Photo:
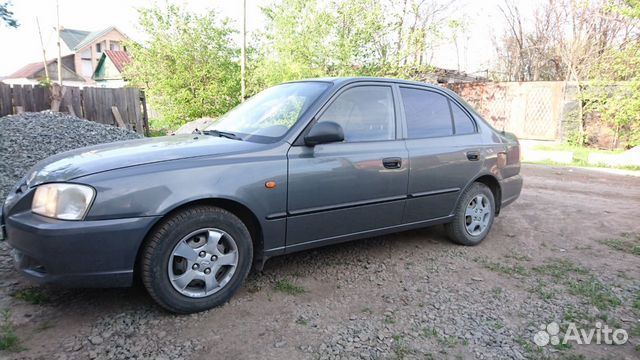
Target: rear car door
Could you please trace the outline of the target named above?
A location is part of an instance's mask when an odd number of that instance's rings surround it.
[[[400,86],[401,108],[406,130],[406,143],[410,159],[410,169],[407,204],[403,222],[411,223],[442,218],[451,214],[460,193],[480,170],[482,166],[482,138],[472,117],[454,100],[445,94],[434,89],[406,86]]]
[[[403,140],[397,138],[399,133],[396,118],[398,104],[391,85],[379,83],[357,83],[342,89],[316,116],[317,122],[332,121],[341,125],[345,135],[344,142],[323,144],[310,147],[302,145],[292,146],[288,154],[289,167],[288,188],[287,248],[301,248],[314,246],[320,241],[337,241],[347,239],[349,235],[361,234],[372,230],[399,225],[402,220],[408,181],[408,154]]]

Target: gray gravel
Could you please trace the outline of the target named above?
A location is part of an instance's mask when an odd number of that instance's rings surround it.
[[[12,115],[0,118],[0,181],[0,202],[3,202],[8,190],[37,162],[54,154],[82,147],[110,142],[140,138],[139,134],[131,131],[97,123],[61,113],[45,111],[37,113],[25,113],[17,115]]]
[[[76,290],[36,287],[48,300],[43,304],[33,304],[14,295],[33,286],[15,273],[8,262],[0,268],[0,309],[11,309],[11,319],[26,349],[7,355],[8,359],[109,360],[148,359],[560,359],[637,359],[638,336],[633,334],[624,346],[537,347],[531,339],[541,326],[553,321],[565,326],[569,320],[589,330],[597,320],[631,332],[640,330],[640,310],[635,303],[640,297],[640,275],[637,255],[613,249],[600,241],[607,239],[640,239],[640,231],[635,214],[640,202],[638,179],[525,167],[526,186],[522,198],[501,213],[487,241],[476,247],[460,247],[447,242],[440,227],[412,231],[312,250],[271,259],[262,272],[251,272],[243,289],[225,305],[206,312],[185,316],[168,314],[155,305],[142,289]],[[571,291],[569,285],[581,283],[605,284],[608,291],[596,294]],[[547,264],[562,264],[562,260],[583,268],[585,272],[536,270]],[[300,295],[277,292],[276,281],[286,281],[305,290]],[[598,310],[600,295],[615,296],[621,304]]]

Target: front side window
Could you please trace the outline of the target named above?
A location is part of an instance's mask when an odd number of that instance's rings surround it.
[[[253,96],[224,115],[218,120],[205,129],[231,133],[243,140],[264,143],[275,142],[285,135],[290,128],[297,122],[299,118],[320,96],[329,86],[329,83],[308,81],[310,82],[298,82],[281,84],[267,89]]]
[[[404,107],[407,126],[407,134],[410,139],[453,135],[453,129],[451,115],[447,98],[435,92],[410,88],[401,87],[400,89]]]
[[[390,140],[395,138],[395,117],[391,87],[385,86],[358,86],[344,91],[327,109],[317,121],[330,121],[338,123],[343,129],[346,142],[375,141]]]

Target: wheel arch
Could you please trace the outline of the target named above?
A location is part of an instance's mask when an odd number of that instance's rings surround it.
[[[144,248],[147,242],[149,237],[162,223],[166,219],[170,216],[189,207],[203,205],[218,207],[226,210],[237,216],[247,227],[251,236],[253,245],[253,266],[261,267],[263,263],[264,243],[262,228],[255,214],[245,205],[235,200],[224,198],[203,198],[186,202],[178,205],[168,211],[157,220],[149,229],[146,234],[137,251],[134,267],[134,276],[138,277],[140,260]]]
[[[495,214],[499,215],[501,207],[502,199],[502,192],[500,184],[496,177],[492,175],[488,174],[484,174],[477,177],[468,184],[467,187],[476,182],[482,183],[487,186],[491,190],[494,197],[495,203]]]

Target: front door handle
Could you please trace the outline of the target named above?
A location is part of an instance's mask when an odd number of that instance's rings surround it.
[[[471,161],[478,161],[480,157],[480,153],[477,151],[470,151],[466,153],[467,159]]]
[[[402,163],[402,159],[399,157],[392,157],[388,158],[384,158],[382,161],[384,167],[388,169],[397,169],[401,168]]]

